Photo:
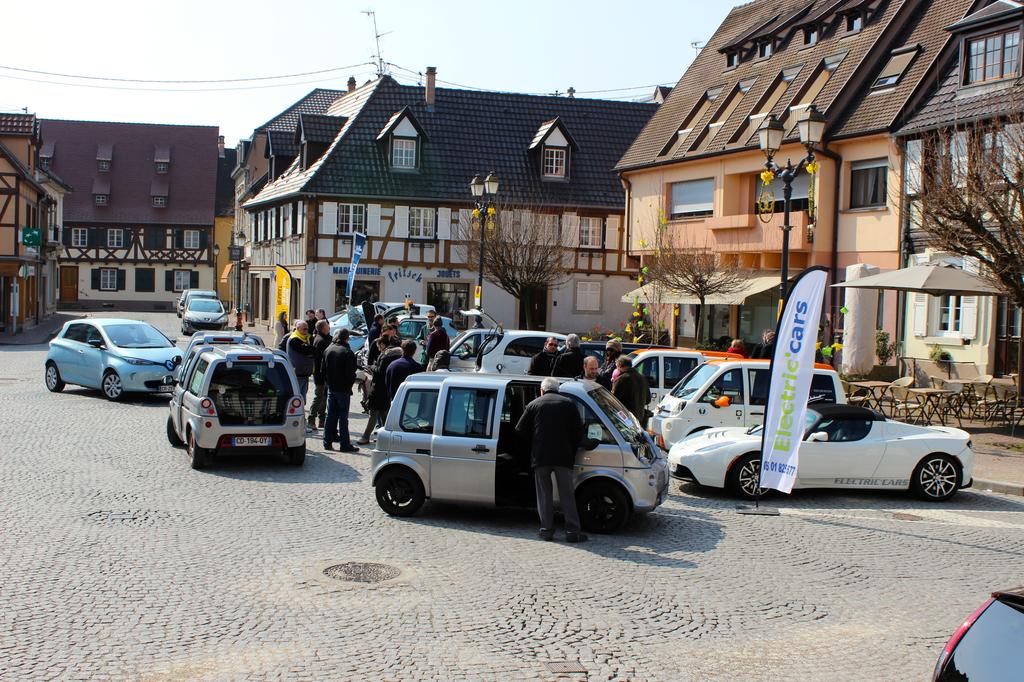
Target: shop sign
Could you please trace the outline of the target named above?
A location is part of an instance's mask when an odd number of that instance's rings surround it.
[[[356,268],[356,275],[375,276],[381,276],[381,268],[377,266],[360,266]],[[348,274],[350,267],[349,265],[332,266],[332,274],[344,275]]]
[[[392,282],[396,282],[401,279],[410,279],[417,282],[422,282],[422,274],[408,268],[401,268],[387,272],[387,278]]]
[[[444,270],[438,270],[437,275],[438,278],[462,278],[463,271],[454,269],[446,269]]]

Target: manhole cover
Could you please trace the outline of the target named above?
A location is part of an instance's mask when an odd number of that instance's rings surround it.
[[[545,665],[551,673],[585,674],[589,671],[577,661],[557,661],[555,662],[546,662]]]
[[[923,517],[913,514],[907,513],[897,512],[892,514],[895,520],[912,521],[918,521],[923,520]]]
[[[400,568],[386,564],[362,562],[348,562],[330,566],[323,571],[324,576],[341,581],[361,583],[379,583],[397,578],[402,573]]]

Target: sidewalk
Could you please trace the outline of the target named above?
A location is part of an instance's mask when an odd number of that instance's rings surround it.
[[[988,489],[1009,494],[1024,495],[1024,426],[1013,431],[1008,427],[1001,427],[976,423],[965,424],[965,429],[971,433],[976,457],[974,472],[975,476],[975,487],[982,490]]]
[[[46,343],[56,335],[64,324],[71,320],[84,318],[87,314],[76,312],[56,312],[42,318],[39,324],[22,329],[16,334],[0,333],[0,346],[7,345],[34,345]]]

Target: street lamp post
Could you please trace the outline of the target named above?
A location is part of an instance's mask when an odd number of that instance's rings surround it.
[[[813,104],[808,107],[807,116],[798,122],[800,142],[807,148],[807,155],[794,166],[788,158],[785,166],[781,167],[774,162],[774,157],[781,147],[786,131],[782,123],[773,115],[769,115],[758,131],[760,146],[767,158],[765,165],[766,170],[783,183],[784,210],[782,230],[783,234],[781,265],[780,302],[786,300],[788,285],[789,237],[792,227],[790,223],[792,183],[802,172],[809,171],[812,175],[816,167],[814,147],[822,141],[826,120]]]
[[[232,234],[233,244],[231,248],[231,254],[236,272],[236,326],[235,324],[236,331],[243,331],[242,312],[243,308],[242,303],[242,268],[241,268],[244,233],[240,231]]]
[[[491,220],[489,213],[492,208],[498,191],[499,183],[498,178],[492,170],[483,181],[478,175],[473,177],[470,184],[471,193],[474,198],[476,211],[480,227],[478,269],[478,281],[477,286],[479,293],[479,310],[483,312],[482,297],[482,292],[484,269],[484,256],[486,229]]]

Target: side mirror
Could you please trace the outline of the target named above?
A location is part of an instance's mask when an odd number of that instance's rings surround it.
[[[183,360],[181,356],[175,356],[173,360],[174,366],[176,367],[180,366]]]
[[[87,344],[94,348],[100,349],[104,348],[104,342],[99,339],[88,339]]]
[[[820,432],[815,432],[810,435],[807,440],[810,442],[829,442],[829,437],[827,432],[819,431]]]
[[[581,442],[580,446],[583,450],[588,451],[595,449],[600,443],[600,440],[598,439],[588,437]]]
[[[717,408],[728,408],[731,404],[731,399],[727,396],[721,396],[712,403]]]

